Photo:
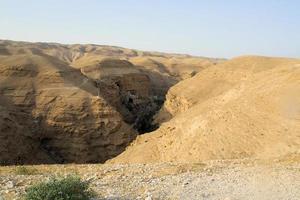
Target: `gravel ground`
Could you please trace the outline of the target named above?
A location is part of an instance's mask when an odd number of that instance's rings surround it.
[[[118,199],[122,200],[133,199],[182,199],[233,200],[255,200],[259,199],[266,200],[300,200],[300,164],[296,163],[272,162],[273,163],[244,160],[233,160],[231,161],[217,161],[193,164],[174,164],[170,163],[146,165],[135,164],[129,165],[52,165],[27,166],[25,167],[32,170],[33,175],[17,175],[16,167],[12,166],[8,167],[0,167],[0,199],[19,199],[29,185],[48,179],[52,176],[63,176],[69,174],[77,174],[85,180],[90,180],[92,188],[96,191],[99,197],[96,199]]]

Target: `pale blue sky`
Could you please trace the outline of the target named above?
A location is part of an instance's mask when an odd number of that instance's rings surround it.
[[[0,39],[70,43],[90,43],[114,45],[144,50],[152,50],[168,52],[187,53],[194,55],[216,57],[233,57],[246,54],[292,57],[300,57],[300,0],[190,0],[0,0]]]

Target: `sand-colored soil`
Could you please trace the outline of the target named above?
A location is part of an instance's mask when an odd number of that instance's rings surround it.
[[[162,122],[161,128],[153,132],[139,136],[121,155],[109,162],[111,163],[146,163],[167,161],[180,162],[197,162],[205,160],[218,159],[247,158],[251,157],[260,158],[269,158],[281,156],[291,153],[299,153],[300,143],[300,60],[292,59],[247,56],[237,58],[206,69],[202,71],[192,78],[183,81],[174,86],[169,90],[165,104],[158,116],[158,121]]]

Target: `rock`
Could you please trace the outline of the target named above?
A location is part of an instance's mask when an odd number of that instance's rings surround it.
[[[144,199],[147,200],[152,200],[152,197],[150,196],[148,196]]]
[[[14,183],[12,181],[8,181],[6,184],[6,188],[8,189],[12,189],[14,187]]]

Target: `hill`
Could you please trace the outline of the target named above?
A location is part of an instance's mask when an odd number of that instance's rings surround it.
[[[108,163],[140,163],[163,162],[200,162],[204,160],[219,159],[250,158],[271,158],[299,153],[300,143],[300,60],[294,59],[260,57],[252,56],[245,56],[236,58],[209,68],[205,69],[193,77],[180,82],[169,90],[166,101],[156,119],[161,125],[158,130],[138,137],[121,155],[113,159]]]

